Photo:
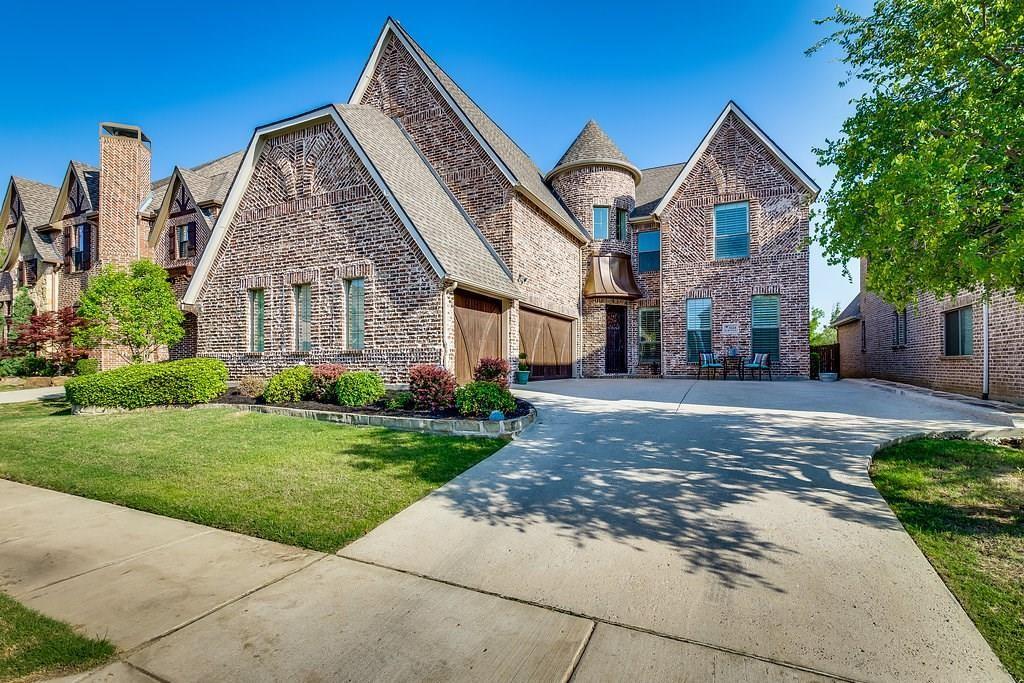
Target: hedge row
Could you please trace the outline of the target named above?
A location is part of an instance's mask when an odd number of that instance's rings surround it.
[[[112,370],[81,376],[68,381],[65,385],[66,398],[73,404],[81,406],[136,408],[159,405],[191,405],[210,401],[227,390],[228,369],[221,360],[207,358],[193,358],[161,363],[132,365]]]

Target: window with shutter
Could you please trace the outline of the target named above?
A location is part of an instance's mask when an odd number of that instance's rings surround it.
[[[687,361],[694,364],[698,361],[700,353],[711,352],[712,306],[712,299],[688,299],[687,304]]]
[[[770,296],[753,296],[752,301],[752,330],[751,353],[769,353],[773,363],[777,363],[779,359],[779,331],[780,309],[778,296],[772,295]]]
[[[656,272],[660,270],[660,231],[644,231],[637,234],[638,260],[638,270],[640,273],[651,272]]]
[[[661,355],[660,335],[661,331],[660,318],[660,308],[640,308],[639,313],[639,359],[641,363],[659,363]]]
[[[74,227],[73,239],[72,256],[73,267],[76,272],[88,269],[87,260],[88,237],[89,229],[88,224],[80,224]]]
[[[64,268],[65,272],[72,272],[74,260],[74,254],[73,233],[71,227],[65,227],[63,231],[64,255]]]
[[[264,290],[260,289],[249,290],[249,351],[255,353],[262,353],[264,350],[264,305],[265,297]]]
[[[346,348],[352,350],[360,350],[364,348],[365,326],[365,284],[363,278],[347,280],[345,289],[346,293]]]
[[[593,206],[593,233],[594,239],[601,240],[608,238],[610,211],[610,207],[606,206]]]
[[[730,259],[745,258],[749,256],[749,202],[738,202],[714,206],[715,259]]]
[[[302,284],[294,287],[295,313],[295,350],[301,352],[309,352],[311,348],[311,284]]]
[[[970,306],[949,311],[944,314],[945,330],[945,356],[967,356],[973,354],[973,310]]]

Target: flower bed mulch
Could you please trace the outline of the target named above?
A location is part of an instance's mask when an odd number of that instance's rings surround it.
[[[390,409],[385,405],[397,392],[389,392],[385,397],[373,405],[362,407],[350,407],[314,401],[303,401],[269,405],[278,405],[282,407],[343,413],[354,413],[419,418],[446,419],[466,419],[454,408],[436,412],[421,410],[399,409]],[[267,405],[262,399],[243,396],[238,389],[232,388],[226,393],[214,400],[213,403],[236,405]],[[528,415],[532,406],[526,401],[517,398],[515,411],[506,415],[506,419],[514,419]]]

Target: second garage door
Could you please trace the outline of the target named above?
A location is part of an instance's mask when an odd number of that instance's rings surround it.
[[[455,291],[455,318],[456,378],[460,384],[472,381],[474,369],[481,357],[502,358],[501,329],[501,303],[494,299],[466,292]]]
[[[572,376],[572,323],[568,320],[524,309],[519,310],[521,350],[527,354],[531,372],[530,379],[535,380],[569,378]]]

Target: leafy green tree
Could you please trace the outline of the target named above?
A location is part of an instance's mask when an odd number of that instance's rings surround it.
[[[819,22],[833,26],[836,31],[809,50],[810,54],[830,45],[838,47],[848,70],[844,84],[856,79],[867,86],[865,93],[854,99],[855,112],[843,125],[840,137],[815,150],[821,164],[837,168],[816,233],[831,264],[844,264],[853,257],[869,258],[868,288],[897,306],[912,303],[920,290],[943,296],[969,288],[990,292],[1012,287],[1024,292],[1024,13],[1020,0],[876,0],[869,17],[838,8],[835,15]]]
[[[837,343],[838,339],[836,328],[831,327],[831,322],[837,318],[841,311],[839,304],[835,303],[831,316],[827,320],[823,309],[814,306],[811,310],[809,329],[809,340],[811,346],[829,345]]]
[[[99,346],[111,348],[127,360],[134,363],[151,360],[160,347],[177,343],[184,335],[183,316],[164,269],[150,261],[142,260],[133,263],[127,271],[108,266],[90,280],[82,295],[78,313],[85,321],[85,326],[76,333],[75,341],[80,347],[91,348]]]
[[[35,312],[35,305],[30,296],[28,288],[23,287],[19,289],[12,302],[11,315],[11,327],[9,332],[8,339],[12,342],[17,340],[21,326],[28,324],[32,316]]]

